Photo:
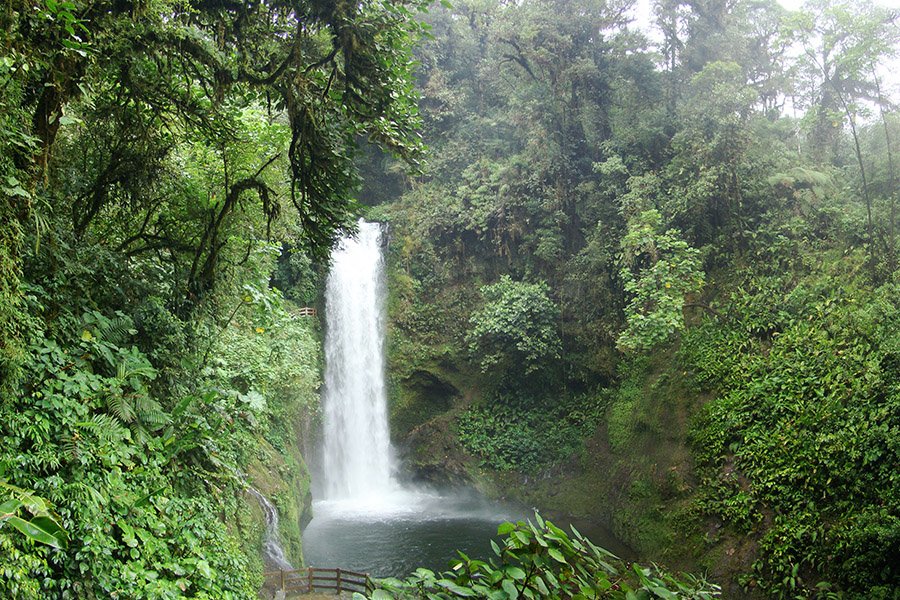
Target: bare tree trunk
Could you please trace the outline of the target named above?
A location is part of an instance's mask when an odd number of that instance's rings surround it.
[[[850,124],[851,132],[854,142],[854,148],[861,176],[862,188],[867,216],[867,237],[870,267],[874,277],[876,263],[875,259],[874,244],[874,226],[872,212],[872,205],[864,163],[861,150],[857,128],[853,114],[839,89],[832,82],[833,86]]]
[[[897,269],[896,258],[896,202],[897,194],[896,183],[890,132],[884,109],[884,103],[879,80],[873,68],[873,76],[879,103],[880,114],[884,131],[889,171],[889,192],[890,214],[889,228],[888,251],[889,270],[892,274]]]

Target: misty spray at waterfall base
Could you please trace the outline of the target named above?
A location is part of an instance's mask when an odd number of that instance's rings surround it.
[[[334,566],[368,572],[378,576],[403,576],[420,566],[443,570],[459,549],[474,556],[487,556],[498,523],[510,516],[472,492],[449,495],[399,485],[394,474],[397,467],[390,442],[385,375],[385,288],[382,225],[360,221],[358,235],[342,238],[334,248],[326,288],[325,385],[323,393],[323,453],[313,519],[303,534],[305,560],[310,566]]]

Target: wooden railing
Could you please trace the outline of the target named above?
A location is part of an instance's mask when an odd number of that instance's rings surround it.
[[[316,308],[312,307],[300,307],[297,311],[296,315],[303,317],[317,317],[317,312]]]
[[[345,591],[371,594],[374,589],[373,581],[368,574],[337,568],[318,568],[308,567],[303,569],[271,571],[264,573],[266,588],[279,590],[288,593],[310,593],[314,591],[329,590],[338,595]]]

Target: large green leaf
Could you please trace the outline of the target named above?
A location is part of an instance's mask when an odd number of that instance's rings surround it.
[[[22,505],[22,501],[15,499],[10,499],[0,504],[0,520],[4,519],[8,515],[13,515]]]
[[[557,561],[565,564],[567,561],[563,555],[558,549],[554,548],[548,548],[548,552],[551,557]]]
[[[512,581],[508,579],[504,579],[501,585],[503,589],[507,594],[510,600],[516,600],[519,595],[518,591],[515,585]]]
[[[515,529],[515,525],[510,522],[504,522],[499,525],[497,531],[498,535],[507,535]]]
[[[449,580],[437,580],[437,585],[446,589],[457,596],[464,597],[473,597],[477,595],[473,590],[460,586]]]
[[[54,523],[55,527],[49,527],[47,521],[53,522],[45,517],[37,517],[31,521],[27,521],[17,516],[9,516],[6,521],[34,542],[45,544],[58,549],[62,549],[66,547],[67,541],[64,533],[60,527]]]

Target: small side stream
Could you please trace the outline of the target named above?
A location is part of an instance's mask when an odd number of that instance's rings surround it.
[[[277,509],[266,497],[253,487],[246,487],[247,491],[256,498],[264,513],[266,525],[263,542],[263,556],[266,568],[276,570],[293,570],[294,568],[285,556],[284,550],[281,544],[278,530],[279,526],[279,517]]]

